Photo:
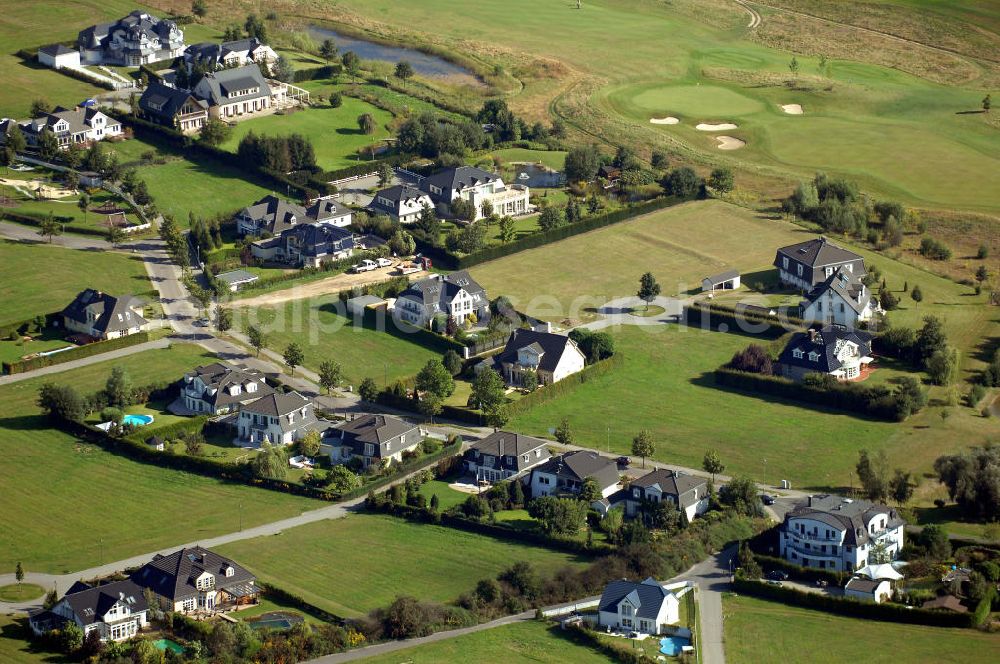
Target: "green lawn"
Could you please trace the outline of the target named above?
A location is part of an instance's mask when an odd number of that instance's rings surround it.
[[[0,399],[5,404],[0,421],[0,476],[4,477],[3,508],[0,512],[0,532],[4,533],[4,546],[0,548],[0,569],[11,569],[20,560],[28,571],[66,573],[165,547],[239,529],[241,510],[244,528],[297,514],[321,503],[133,461],[106,452],[49,427],[35,405],[37,390],[47,380],[56,380],[90,393],[102,387],[113,366],[123,365],[137,384],[175,379],[185,371],[214,359],[198,346],[177,343],[169,349],[148,351],[110,362],[100,363],[58,374],[0,386]],[[77,509],[83,503],[98,505],[109,496],[125,497],[116,501],[113,519],[105,509]],[[178,520],[178,508],[185,516]]]
[[[440,662],[495,661],[510,664],[604,664],[610,661],[606,656],[585,646],[575,644],[566,638],[558,627],[551,627],[542,622],[533,621],[504,626],[439,642],[406,649],[379,656],[364,659],[370,664],[436,664]]]
[[[319,607],[344,617],[355,616],[388,604],[398,595],[411,595],[428,601],[447,602],[472,589],[479,580],[493,576],[518,561],[529,561],[545,574],[568,565],[575,566],[586,562],[582,558],[537,547],[507,542],[446,527],[412,523],[389,516],[353,514],[342,519],[318,522],[288,530],[279,535],[238,542],[219,547],[220,552],[237,560],[251,569],[262,579],[294,594]]]
[[[77,293],[88,287],[119,295],[148,293],[151,287],[140,256],[119,252],[98,252],[74,250],[44,244],[26,244],[3,239],[0,243],[0,299],[4,304],[0,317],[0,325],[30,318],[36,315],[59,311],[69,304]]]
[[[4,586],[0,587],[0,601],[15,602],[37,599],[45,594],[46,589],[36,585],[27,583],[23,583]]]
[[[48,664],[67,664],[74,661],[64,656],[49,652],[34,651],[30,640],[31,636],[27,616],[22,615],[16,616],[0,614],[0,660],[7,664],[40,664],[44,662]]]
[[[761,664],[775,661],[775,653],[780,653],[780,660],[788,664],[837,664],[850,661],[862,661],[874,663],[921,662],[943,662],[969,664],[993,662],[1000,647],[1000,635],[984,633],[969,629],[949,629],[849,618],[747,597],[726,596],[723,601],[726,659],[735,664]]]
[[[356,386],[366,377],[373,377],[380,386],[387,379],[390,383],[395,380],[414,376],[428,359],[441,357],[438,353],[409,340],[371,329],[354,326],[348,318],[337,313],[333,306],[336,298],[329,296],[289,301],[279,307],[263,306],[252,309],[235,308],[234,325],[239,330],[246,324],[258,324],[267,333],[267,346],[280,353],[292,342],[296,342],[304,349],[305,359],[304,366],[316,370],[324,360],[333,360],[341,364],[347,383]]]
[[[357,150],[380,144],[391,135],[386,127],[392,118],[390,113],[358,99],[344,96],[342,106],[336,109],[326,105],[282,115],[271,115],[238,123],[234,129],[230,139],[220,147],[235,152],[242,137],[251,131],[259,135],[285,135],[296,133],[306,136],[313,145],[318,165],[327,170],[333,170],[358,163]],[[376,131],[371,135],[365,135],[358,127],[357,118],[364,113],[370,113],[376,121]]]
[[[21,339],[14,341],[7,339],[0,340],[0,362],[18,360],[29,354],[72,346],[62,338],[62,331],[48,328],[41,335],[32,337],[30,341],[25,341]]]

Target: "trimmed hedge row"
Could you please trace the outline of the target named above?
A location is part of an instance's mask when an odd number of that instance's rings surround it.
[[[411,460],[397,463],[392,466],[394,470],[392,475],[380,477],[353,490],[339,495],[338,500],[351,500],[368,494],[400,479],[410,473],[454,455],[461,451],[462,443],[455,443],[451,445],[445,445],[435,453],[423,455]]]
[[[342,68],[340,65],[327,65],[318,67],[299,69],[294,71],[292,83],[296,83],[317,80],[329,79],[339,74]]]
[[[697,302],[684,307],[684,317],[687,325],[708,330],[718,330],[725,324],[728,330],[738,330],[772,339],[777,339],[791,330],[804,327],[805,323],[802,319],[783,315],[776,317],[765,316],[745,309],[725,307],[717,304],[708,304]]]
[[[782,570],[797,578],[814,581],[824,581],[841,588],[849,575],[845,573],[811,567],[801,567],[781,558],[760,554],[755,552],[754,556],[758,563],[766,570]]]
[[[886,603],[878,604],[848,599],[843,599],[823,594],[807,592],[761,582],[737,578],[733,583],[734,590],[740,593],[765,599],[857,618],[940,627],[965,628],[973,625],[973,617],[967,614],[927,610]]]
[[[546,231],[540,231],[503,245],[492,245],[472,254],[461,256],[452,253],[441,247],[429,244],[421,240],[417,240],[417,246],[421,253],[432,258],[439,267],[456,270],[463,269],[485,262],[541,246],[669,207],[684,201],[669,197],[660,197],[652,200],[603,214],[590,216],[572,224],[568,224]]]
[[[15,212],[5,209],[0,209],[0,217],[15,222],[36,227],[40,227],[44,219],[39,215],[21,212]],[[107,238],[107,232],[96,228],[82,226],[72,226],[68,229],[75,234],[93,236],[103,238]],[[70,224],[75,220],[71,217],[56,215],[52,219],[64,224]]]
[[[816,387],[778,376],[770,376],[739,371],[726,367],[719,367],[714,373],[716,384],[744,391],[771,395],[786,399],[849,412],[887,421],[899,421],[895,410],[876,401],[870,401],[870,390],[862,384],[842,383],[826,388]]]
[[[522,414],[543,403],[547,402],[575,389],[590,380],[604,375],[613,370],[621,367],[624,362],[624,355],[619,351],[610,357],[585,367],[582,371],[571,375],[555,383],[536,390],[524,396],[508,406],[508,412],[512,415]]]
[[[464,349],[464,345],[446,336],[438,334],[428,329],[412,325],[404,321],[398,320],[383,308],[379,310],[366,309],[362,318],[362,326],[371,329],[378,330],[380,322],[385,330],[380,330],[395,337],[408,340],[443,354],[450,350],[454,350],[461,355]]]
[[[147,342],[149,338],[149,332],[141,332],[134,334],[89,344],[52,355],[38,357],[30,359],[2,363],[3,373],[8,374],[17,374],[45,367],[63,363]]]

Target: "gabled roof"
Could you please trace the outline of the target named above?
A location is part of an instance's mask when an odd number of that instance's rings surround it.
[[[285,393],[272,393],[245,405],[242,411],[275,417],[281,417],[312,404],[311,400],[295,391]]]
[[[871,594],[876,591],[881,584],[886,582],[881,580],[874,580],[866,578],[856,577],[852,577],[845,586],[846,590]]]
[[[814,330],[794,334],[779,356],[779,362],[786,365],[806,368],[820,373],[829,373],[840,369],[842,364],[837,354],[844,343],[853,343],[858,345],[861,356],[870,355],[872,335],[864,331],[839,325],[824,326],[819,332]],[[817,362],[811,361],[808,356],[812,351],[818,354]],[[795,357],[796,349],[804,355],[800,358]]]
[[[98,622],[102,622],[102,618],[117,602],[125,602],[133,613],[143,611],[148,608],[143,592],[143,588],[129,580],[122,580],[94,587],[78,582],[73,585],[64,597],[62,601],[66,602],[84,626]]]
[[[386,444],[395,439],[400,438],[407,442],[414,444],[420,440],[419,436],[410,436],[414,431],[418,431],[418,427],[403,420],[392,416],[372,414],[357,418],[337,427],[332,431],[339,431],[344,445],[350,446],[356,455],[365,455],[365,444],[374,445],[373,456],[380,458],[385,455],[395,454],[404,448],[388,448]],[[412,440],[406,441],[408,437]]]
[[[207,100],[212,105],[219,105],[236,101],[228,99],[228,94],[250,89],[257,88],[258,92],[238,97],[239,101],[250,100],[270,96],[271,91],[257,64],[253,63],[239,67],[207,73],[197,84],[192,91],[197,97]]]
[[[717,274],[705,276],[702,281],[709,281],[714,284],[735,279],[740,276],[740,272],[736,270],[729,270]]]
[[[208,365],[200,366],[185,375],[185,383],[198,377],[205,385],[207,390],[200,396],[203,400],[213,404],[216,408],[253,399],[258,399],[274,393],[274,389],[265,382],[263,373],[254,369],[229,367],[219,363],[213,363]],[[235,385],[240,385],[240,393],[235,395],[229,394],[229,388]],[[252,382],[256,384],[256,392],[250,392],[246,391],[246,385]]]
[[[859,276],[842,265],[823,282],[815,287],[807,296],[807,300],[812,303],[824,296],[829,290],[837,294],[856,312],[860,314],[866,310],[871,300],[871,290],[865,287]]]
[[[350,210],[339,208],[333,201],[326,199],[314,201],[308,208],[286,201],[274,195],[267,195],[251,205],[244,208],[239,214],[250,219],[263,230],[273,235],[280,235],[285,231],[299,226],[323,222],[350,214]]]
[[[787,528],[790,520],[796,518],[806,518],[818,520],[844,532],[844,546],[859,546],[867,543],[870,538],[867,528],[867,523],[878,514],[887,514],[887,528],[894,529],[904,523],[895,510],[887,506],[862,499],[847,499],[841,496],[825,494],[810,497],[809,501],[798,505],[785,515],[785,527]]]
[[[197,594],[196,579],[205,572],[215,575],[215,588],[224,588],[255,582],[255,577],[247,570],[231,560],[201,546],[196,547],[181,549],[165,556],[159,555],[131,575],[130,581],[144,588],[150,588],[153,592],[170,600],[175,601]],[[227,568],[232,568],[232,576],[226,576]]]
[[[707,481],[702,478],[686,474],[679,474],[675,471],[661,468],[652,471],[630,482],[629,487],[639,487],[645,489],[658,486],[661,493],[673,496],[676,502],[685,508],[697,501],[688,495],[682,503],[681,497],[695,489],[704,488],[707,494]]]
[[[655,620],[658,616],[663,605],[673,594],[669,591],[664,589],[658,581],[651,577],[641,582],[622,580],[613,581],[607,585],[602,594],[599,604],[599,611],[618,613],[618,608],[621,602],[626,599],[636,608],[636,618]]]
[[[290,237],[296,238],[299,252],[303,255],[316,257],[355,248],[353,234],[345,228],[324,224],[304,224],[295,226],[282,232],[281,237],[283,241]]]
[[[795,261],[811,267],[821,267],[855,261],[864,261],[861,256],[832,243],[826,238],[821,236],[811,240],[783,247],[778,249],[774,265],[779,266],[781,256],[784,255]]]
[[[544,464],[536,468],[534,472],[541,472],[576,481],[581,482],[588,477],[594,477],[601,489],[605,489],[618,483],[619,477],[617,462],[593,452],[581,450],[567,453],[553,458]]]
[[[132,307],[141,306],[141,301],[132,296],[125,296],[120,298],[92,289],[86,289],[77,295],[75,299],[63,310],[62,315],[81,324],[90,325],[93,329],[102,333],[116,332],[146,325],[147,321],[140,315],[132,311]],[[97,316],[93,323],[89,322],[87,314],[89,310]]]
[[[513,432],[501,430],[492,433],[470,446],[470,450],[476,451],[484,455],[497,456],[512,455],[517,456],[529,453],[539,448],[544,448],[548,444],[545,440]]]
[[[170,87],[156,80],[151,80],[139,100],[139,106],[144,112],[164,118],[171,119],[180,113],[181,109],[189,99],[202,110],[207,110],[208,104],[204,101],[196,98],[190,92]]]
[[[496,356],[496,362],[500,364],[508,363],[513,364],[517,362],[519,351],[525,348],[531,348],[535,354],[540,355],[538,370],[553,372],[557,367],[563,355],[567,348],[576,348],[576,344],[568,336],[519,328],[513,331],[501,353]]]
[[[380,197],[397,203],[409,199],[419,199],[423,197],[428,197],[427,193],[407,184],[396,185],[377,191],[375,195],[375,201]]]
[[[43,46],[38,49],[39,52],[54,56],[69,54],[77,52],[76,50],[57,43]]]
[[[499,176],[479,168],[468,166],[443,169],[423,179],[420,183],[420,187],[426,191],[432,185],[447,190],[461,190],[473,186],[498,180]]]
[[[349,209],[339,208],[333,200],[327,199],[318,199],[306,208],[306,216],[309,218],[318,222],[323,222],[340,217],[346,216],[351,214]]]

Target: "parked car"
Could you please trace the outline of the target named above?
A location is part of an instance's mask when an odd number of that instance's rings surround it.
[[[775,498],[767,494],[762,494],[761,499],[764,505],[770,506],[775,504]]]
[[[387,258],[378,258],[377,263],[378,267],[382,268],[391,267],[394,262]]]
[[[617,464],[619,468],[626,468],[630,465],[631,461],[628,456],[622,455],[617,458]]]
[[[209,319],[202,317],[195,320],[193,324],[198,327],[209,327],[210,323]]]
[[[375,270],[378,266],[375,262],[371,260],[365,259],[353,267],[353,272],[360,273]]]
[[[786,572],[779,570],[773,570],[766,575],[769,580],[784,581],[788,579],[788,575]]]
[[[767,584],[775,586],[781,586],[783,585],[781,581],[780,580],[772,579],[767,579],[766,582]]]

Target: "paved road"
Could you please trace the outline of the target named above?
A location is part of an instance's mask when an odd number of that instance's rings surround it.
[[[40,368],[29,372],[9,375],[0,375],[0,385],[11,384],[46,375],[63,372],[97,363],[119,358],[154,349],[167,348],[171,342],[169,337],[157,340],[151,341],[67,362]]]
[[[95,237],[67,234],[52,237],[51,245],[81,250],[96,251],[111,250],[111,245],[106,241]],[[29,226],[7,221],[0,221],[0,236],[25,243],[40,244],[50,244],[49,240],[40,236],[35,228]]]

